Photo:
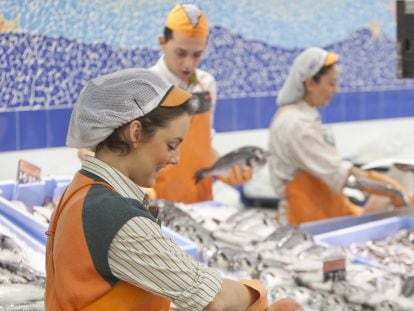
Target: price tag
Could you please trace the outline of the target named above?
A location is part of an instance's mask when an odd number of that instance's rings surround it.
[[[19,160],[18,165],[17,178],[17,182],[20,184],[39,182],[41,179],[41,169],[33,164],[30,163],[24,160]]]
[[[345,280],[346,276],[346,262],[345,257],[329,257],[331,258],[326,258],[323,263],[323,276],[324,282],[331,280],[334,281],[341,281]]]

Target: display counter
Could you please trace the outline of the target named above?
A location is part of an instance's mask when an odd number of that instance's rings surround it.
[[[330,219],[318,221],[304,223],[300,225],[300,229],[301,229],[312,235],[320,234],[348,227],[366,223],[386,218],[397,216],[414,216],[414,207],[410,206],[411,207],[406,207],[387,212],[375,213],[359,216],[354,216],[338,217]]]

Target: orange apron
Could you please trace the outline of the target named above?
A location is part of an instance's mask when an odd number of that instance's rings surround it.
[[[101,185],[112,189],[111,185],[101,182],[97,182],[78,173],[63,195],[52,217],[47,234],[46,261],[45,309],[54,311],[63,310],[73,310],[78,309],[91,311],[96,310],[150,310],[169,311],[171,300],[119,280],[112,288],[96,271],[88,250],[83,233],[80,215],[85,197],[92,185]],[[57,228],[58,221],[64,228],[68,228],[70,232],[63,234]],[[75,256],[82,264],[78,266]],[[76,296],[76,291],[83,294]],[[55,256],[60,259],[55,262]]]
[[[193,115],[191,123],[190,129],[180,148],[180,162],[176,165],[170,165],[163,169],[157,179],[154,187],[157,198],[186,203],[192,203],[202,201],[212,200],[212,185],[213,179],[210,177],[202,180],[196,184],[194,176],[197,170],[211,166],[215,160],[211,143],[211,110]]]
[[[285,191],[287,204],[287,220],[289,224],[297,225],[304,222],[315,221],[335,217],[355,215],[360,215],[363,209],[353,204],[342,194],[334,191],[324,182],[320,179],[304,171],[299,171],[292,181],[287,183]]]
[[[84,311],[102,311],[125,310],[135,310],[133,311],[145,310],[170,311],[170,301],[166,298],[153,294],[122,281],[119,281],[106,295],[95,301],[81,310]]]

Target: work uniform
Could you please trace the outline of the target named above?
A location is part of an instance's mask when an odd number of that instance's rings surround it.
[[[46,264],[46,289],[45,300],[46,310],[168,310],[171,301],[180,308],[188,310],[201,310],[214,299],[221,286],[222,278],[217,271],[199,264],[183,253],[176,243],[161,233],[161,228],[145,207],[145,193],[118,170],[95,158],[87,157],[82,167],[68,187],[52,217],[48,233]]]
[[[196,69],[192,83],[189,85],[180,79],[167,68],[163,57],[161,57],[154,67],[149,68],[160,75],[171,83],[194,94],[198,94],[198,97],[194,97],[196,103],[203,102],[196,109],[195,113],[192,118],[190,129],[187,136],[181,145],[180,150],[180,163],[176,165],[170,165],[163,169],[158,177],[154,188],[158,198],[187,203],[192,203],[201,201],[212,200],[212,184],[213,180],[210,176],[196,183],[194,178],[197,170],[212,166],[216,160],[212,146],[211,141],[213,118],[216,101],[216,95],[217,91],[216,82],[212,75],[200,69]]]
[[[277,196],[282,199],[281,208],[287,205],[286,215],[288,223],[293,224],[339,216],[361,214],[361,209],[350,202],[341,192],[352,166],[351,162],[342,160],[338,154],[328,131],[323,127],[318,110],[301,99],[299,102],[280,107],[270,127],[269,146],[269,165],[271,178]]]

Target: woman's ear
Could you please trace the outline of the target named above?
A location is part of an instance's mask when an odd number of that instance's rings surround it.
[[[312,90],[314,85],[315,85],[315,82],[313,78],[308,78],[310,79],[306,79],[304,83],[305,91],[308,92]]]
[[[141,142],[142,136],[142,124],[137,120],[135,120],[130,123],[130,124],[127,131],[128,131],[127,134],[128,140],[133,144],[137,144]]]

